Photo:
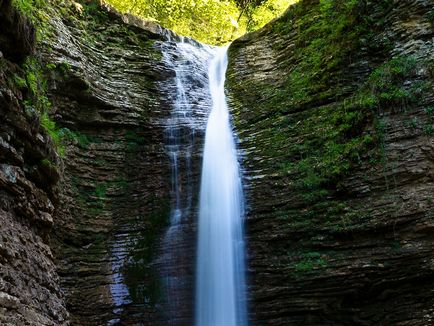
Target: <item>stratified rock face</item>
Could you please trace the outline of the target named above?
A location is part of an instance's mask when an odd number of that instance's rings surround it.
[[[230,64],[227,83],[244,167],[248,206],[247,229],[252,323],[260,325],[429,325],[434,323],[434,236],[434,185],[433,88],[434,62],[433,1],[399,1],[365,1],[353,6],[342,1],[303,1],[263,29],[234,42],[230,48]]]
[[[235,127],[239,134],[249,206],[247,226],[252,324],[265,325],[431,325],[434,319],[433,202],[434,185],[433,96],[433,0],[367,1],[305,0],[262,30],[237,41],[231,46],[228,82]],[[53,107],[52,116],[63,134],[66,156],[60,160],[31,105],[22,105],[29,93],[19,64],[34,50],[35,31],[30,24],[10,7],[10,1],[0,0],[0,257],[0,324],[61,325],[70,322],[75,325],[170,325],[165,294],[159,279],[163,274],[178,280],[175,324],[192,324],[195,225],[193,216],[179,227],[182,235],[167,246],[183,253],[176,257],[162,253],[170,207],[174,207],[166,124],[172,106],[173,69],[163,63],[161,51],[162,29],[129,16],[97,10],[92,2],[84,6],[80,19],[63,13],[51,18],[48,42],[40,45],[42,70],[50,75],[48,95]],[[200,167],[201,132],[195,131],[190,173],[185,163],[180,164],[179,189],[188,189],[180,195],[192,201],[189,215],[194,215]]]
[[[21,62],[34,50],[36,33],[35,34],[35,29],[28,19],[12,7],[11,0],[2,0],[0,3],[0,38],[1,50],[5,58],[13,62]]]
[[[179,53],[176,46],[177,36],[153,23],[145,23],[135,17],[119,15],[113,8],[98,9],[93,2],[82,7],[67,2],[47,4],[47,11],[52,15],[51,20],[40,25],[45,34],[44,43],[39,43],[34,54],[34,29],[28,22],[8,6],[2,13],[0,42],[5,60],[1,61],[1,111],[6,123],[1,125],[0,143],[1,147],[0,175],[2,232],[0,256],[2,265],[0,300],[3,322],[57,325],[69,320],[75,325],[103,325],[192,324],[193,311],[195,238],[195,218],[203,134],[207,110],[202,93],[207,84],[197,79],[187,86],[194,110],[192,114],[195,126],[175,126],[171,114],[176,96],[175,69],[179,63],[189,64],[189,60]],[[61,147],[50,140],[37,117],[36,111],[49,112],[55,123],[54,134],[61,136]],[[181,223],[176,234],[166,234],[171,209],[179,204],[176,198],[184,203]],[[169,144],[177,134],[180,147],[177,168],[177,182],[173,183]],[[162,51],[172,57],[173,64],[164,61]],[[16,37],[17,48],[9,48],[12,36]],[[56,145],[59,152],[65,152],[61,159],[55,155]],[[20,67],[9,61],[20,63],[30,55]]]
[[[158,271],[153,267],[164,228],[168,222],[170,206],[170,171],[169,160],[164,147],[164,118],[170,114],[170,107],[163,101],[157,84],[171,77],[173,73],[161,66],[161,54],[154,43],[162,40],[161,36],[124,23],[119,16],[101,12],[97,22],[91,20],[87,22],[72,19],[68,21],[55,21],[58,35],[49,52],[44,55],[46,61],[64,68],[55,70],[49,93],[55,109],[54,118],[69,139],[66,149],[61,185],[59,212],[56,216],[53,241],[62,284],[73,324],[92,325],[149,323],[160,314],[157,307],[161,293]]]
[[[175,76],[176,61],[189,62],[177,49],[174,41],[167,41],[165,35],[177,40],[176,36],[156,25],[149,26],[129,16],[121,16],[111,10],[94,12],[88,19],[53,20],[57,35],[43,59],[56,66],[52,73],[49,93],[54,109],[53,116],[68,141],[62,174],[59,211],[56,217],[52,245],[56,250],[60,276],[72,322],[78,325],[124,324],[128,325],[169,324],[192,324],[193,284],[195,245],[195,217],[202,144],[206,112],[202,97],[194,95],[206,85],[199,81],[188,86],[195,111],[189,114],[198,126],[167,126],[178,122],[171,114],[177,94]],[[177,200],[183,203],[183,219],[176,235],[165,234],[169,225],[170,209],[178,206]],[[177,136],[180,149],[177,159],[177,184],[171,180],[173,172],[170,143]],[[173,64],[164,61],[163,53],[173,57]]]
[[[55,162],[56,158],[51,141],[39,125],[39,121],[20,104],[24,96],[22,90],[17,87],[15,78],[21,69],[13,62],[21,61],[24,55],[28,55],[34,44],[21,42],[25,39],[30,40],[35,36],[28,22],[11,8],[8,1],[0,2],[0,50],[4,51],[5,57],[0,56],[0,210],[0,325],[63,325],[68,318],[59,284],[59,280],[53,260],[53,255],[48,242],[48,236],[53,225],[54,205],[57,201],[55,187],[59,177],[58,172],[50,162]],[[14,53],[7,47],[13,43],[15,47]],[[7,46],[3,48],[3,39],[9,39]],[[2,29],[10,22],[10,29]]]

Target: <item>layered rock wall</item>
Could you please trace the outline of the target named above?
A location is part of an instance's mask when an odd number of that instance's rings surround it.
[[[247,229],[252,323],[259,325],[428,325],[433,323],[434,284],[433,237],[434,150],[433,123],[433,42],[432,1],[360,1],[353,7],[343,1],[302,1],[288,10],[285,15],[265,27],[234,42],[229,49],[230,59],[227,84],[244,167],[248,202]]]
[[[66,151],[61,183],[60,206],[52,244],[56,251],[62,286],[73,323],[80,325],[121,324],[192,324],[195,227],[195,217],[205,112],[207,107],[203,102],[203,94],[195,95],[206,86],[200,81],[186,85],[192,99],[189,115],[196,126],[178,125],[168,129],[171,120],[177,93],[174,67],[164,60],[163,53],[173,57],[173,62],[186,60],[176,47],[178,37],[156,25],[150,25],[128,16],[123,16],[108,8],[108,10],[98,10],[86,19],[65,18],[52,21],[58,34],[43,59],[56,65],[48,93],[53,105],[52,115],[63,134]],[[179,192],[179,200],[185,204],[182,223],[179,231],[163,249],[169,226],[170,210],[176,206],[175,192]],[[181,148],[177,161],[177,183],[173,184],[173,166],[168,145],[176,136]]]
[[[433,179],[433,0],[373,1],[304,0],[261,30],[232,43],[227,83],[244,170],[248,202],[247,231],[248,240],[250,309],[253,325],[431,325],[433,316]],[[4,0],[0,2],[0,275],[0,323],[57,325],[168,324],[161,270],[180,281],[182,291],[176,323],[191,324],[193,299],[194,203],[191,218],[181,228],[182,238],[172,244],[184,254],[174,260],[180,267],[176,272],[158,258],[173,204],[165,122],[169,118],[173,97],[167,83],[173,83],[174,71],[163,63],[161,50],[165,32],[160,27],[108,10],[101,11],[94,1],[81,6],[53,1],[46,11],[54,12],[44,33],[46,40],[35,45],[36,34],[31,24]],[[192,193],[197,194],[202,133],[196,133],[190,175],[180,172],[181,189],[187,189],[186,181],[193,181]],[[55,127],[44,122],[35,109],[48,110]],[[33,76],[45,79],[32,89]],[[193,104],[200,108],[202,98]]]
[[[18,13],[11,5],[10,1],[1,1],[0,6],[0,170],[0,325],[64,325],[68,318],[51,249],[49,243],[49,237],[56,213],[59,173],[56,167],[47,162],[57,162],[57,156],[54,151],[52,142],[40,124],[38,118],[24,107],[23,100],[28,94],[19,81],[18,76],[22,75],[21,64],[25,57],[31,54],[34,47],[35,33],[34,29],[27,19]]]
[[[44,54],[46,61],[66,68],[60,73],[55,75],[49,93],[55,109],[53,116],[59,127],[63,128],[67,140],[64,167],[61,183],[60,208],[57,217],[52,245],[56,250],[57,263],[68,309],[71,313],[72,321],[76,325],[129,324],[144,323],[153,319],[160,313],[156,305],[160,300],[161,293],[158,271],[152,266],[158,250],[158,244],[168,220],[170,205],[170,166],[164,147],[164,131],[163,118],[169,114],[169,106],[163,104],[157,84],[172,74],[160,64],[161,52],[153,45],[162,36],[124,23],[120,16],[100,11],[99,22],[73,19],[56,21],[58,34],[50,51]]]

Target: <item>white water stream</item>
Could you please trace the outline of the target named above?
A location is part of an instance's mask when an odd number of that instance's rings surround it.
[[[209,117],[206,130],[201,182],[198,231],[198,246],[196,290],[196,326],[242,326],[247,324],[245,296],[245,283],[244,250],[242,222],[244,201],[234,136],[230,127],[229,115],[224,90],[225,75],[227,66],[227,48],[216,48],[214,58],[210,61],[208,70],[209,84],[212,101],[212,110]]]
[[[245,288],[244,248],[242,224],[244,203],[236,149],[224,92],[224,86],[227,63],[227,48],[218,48],[200,44],[182,38],[176,42],[170,41],[162,44],[163,59],[167,67],[174,71],[174,75],[163,88],[169,96],[171,111],[170,117],[164,122],[166,134],[166,148],[171,164],[171,194],[172,202],[170,224],[161,245],[161,254],[158,264],[163,285],[163,296],[165,300],[161,309],[165,315],[163,322],[168,325],[192,325],[191,297],[193,291],[191,282],[192,250],[191,239],[195,216],[194,201],[197,192],[194,169],[201,154],[196,145],[196,136],[200,139],[205,135],[200,191],[195,286],[196,291],[194,311],[195,325],[200,326],[247,326]]]

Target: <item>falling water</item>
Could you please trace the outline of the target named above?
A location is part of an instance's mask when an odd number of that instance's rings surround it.
[[[244,249],[242,233],[243,197],[235,146],[224,93],[224,82],[227,63],[226,48],[211,47],[183,38],[173,40],[169,38],[167,42],[160,43],[166,68],[174,72],[173,77],[166,80],[162,86],[163,91],[168,95],[170,114],[163,122],[165,127],[166,151],[170,160],[171,172],[171,206],[170,224],[161,242],[161,252],[157,265],[161,275],[163,295],[162,310],[165,316],[158,322],[165,325],[192,325],[190,299],[193,293],[191,286],[193,274],[191,269],[194,255],[192,242],[196,210],[194,206],[196,194],[199,192],[196,174],[201,154],[200,140],[205,136],[205,148],[203,154],[203,167],[200,193],[196,281],[196,294],[195,317],[197,326],[243,326],[247,324],[246,317],[244,279]]]
[[[171,204],[170,223],[161,243],[161,251],[157,265],[161,279],[163,301],[161,306],[162,316],[157,324],[172,325],[191,325],[193,312],[194,256],[194,227],[196,210],[194,206],[199,189],[197,181],[201,151],[200,141],[205,133],[206,119],[210,110],[210,98],[208,86],[207,66],[212,54],[212,48],[187,39],[177,37],[161,43],[161,48],[165,65],[173,74],[161,86],[168,100],[167,107],[171,114],[162,121],[165,129],[165,145],[171,168]]]
[[[210,62],[208,71],[209,83],[212,101],[212,108],[206,128],[200,196],[196,293],[196,326],[241,326],[247,324],[245,302],[244,250],[242,226],[243,208],[243,196],[238,163],[233,134],[230,126],[228,108],[225,97],[224,88],[225,76],[227,65],[227,48],[217,48],[214,58]]]

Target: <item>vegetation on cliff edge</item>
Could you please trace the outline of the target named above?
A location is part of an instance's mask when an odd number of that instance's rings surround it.
[[[291,221],[291,228],[316,228],[321,226],[335,231],[360,227],[370,214],[367,209],[344,206],[337,198],[345,196],[348,178],[362,163],[375,170],[383,171],[386,187],[393,181],[386,178],[391,165],[387,161],[384,112],[391,110],[405,112],[419,110],[430,111],[420,102],[421,94],[426,94],[432,86],[432,81],[420,77],[418,72],[423,71],[430,64],[411,55],[391,56],[390,51],[394,46],[394,40],[386,37],[379,38],[385,23],[383,18],[393,7],[393,2],[387,0],[375,2],[363,1],[322,0],[316,2],[302,1],[271,25],[251,37],[234,42],[229,51],[229,56],[248,57],[249,53],[237,53],[251,50],[259,38],[272,39],[268,44],[279,61],[273,63],[280,75],[270,77],[263,82],[259,79],[237,81],[238,73],[229,65],[227,82],[234,105],[239,107],[234,118],[236,124],[254,124],[256,161],[260,156],[261,167],[280,176],[272,186],[291,191],[292,201],[305,208],[301,213],[299,209],[286,207],[281,203],[276,203],[276,217]],[[432,124],[425,124],[422,131],[427,135],[432,134]],[[413,119],[407,122],[416,129],[418,122]],[[375,62],[367,62],[361,58],[374,58]],[[250,138],[251,134],[239,136]]]
[[[258,29],[275,17],[279,15],[292,4],[298,0],[193,0],[174,0],[170,1],[160,0],[142,0],[138,1],[126,0],[106,0],[111,4],[122,12],[126,12],[134,14],[147,20],[153,20],[158,22],[164,27],[174,30],[178,34],[191,37],[205,43],[214,44],[224,44],[229,42],[249,31]]]

